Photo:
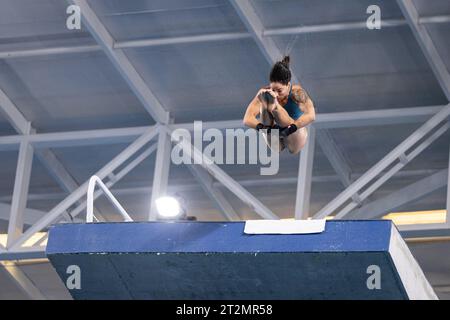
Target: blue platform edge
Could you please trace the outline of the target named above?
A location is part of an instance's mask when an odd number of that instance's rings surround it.
[[[221,253],[290,252],[372,252],[389,251],[391,231],[395,227],[390,220],[331,220],[326,222],[325,231],[317,234],[302,234],[280,235],[267,234],[259,235],[249,235],[244,233],[245,222],[135,222],[113,223],[66,224],[55,225],[50,228],[46,254],[115,253],[188,253],[213,252]]]

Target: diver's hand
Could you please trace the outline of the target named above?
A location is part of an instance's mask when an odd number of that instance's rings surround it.
[[[263,130],[267,130],[267,133],[270,134],[271,132],[272,126],[265,125],[261,123],[258,123],[258,124],[255,129],[258,131]]]
[[[259,97],[260,101],[264,102],[268,105],[271,105],[275,103],[277,98],[275,93],[271,90],[266,90],[262,92],[261,92],[258,97]]]
[[[258,93],[258,98],[260,102],[266,105],[270,105],[274,103],[276,99],[276,95],[272,90],[268,89],[261,89]]]
[[[297,126],[294,124],[292,124],[280,131],[280,136],[285,137],[287,137],[298,130]]]

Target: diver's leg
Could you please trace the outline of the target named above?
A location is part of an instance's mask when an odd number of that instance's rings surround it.
[[[260,120],[263,125],[266,125],[272,127],[274,124],[274,116],[268,111],[268,107],[266,102],[262,102],[260,112]],[[271,134],[266,134],[266,132],[262,131],[262,134],[268,146],[273,150],[272,147],[271,138]],[[280,138],[279,140],[278,147],[275,151],[282,151],[285,147],[285,143],[284,139]]]
[[[299,153],[301,149],[305,146],[306,142],[307,142],[308,134],[306,127],[304,127],[299,129],[295,132],[291,134],[286,138],[285,138],[287,146],[288,149],[290,153],[295,154]]]

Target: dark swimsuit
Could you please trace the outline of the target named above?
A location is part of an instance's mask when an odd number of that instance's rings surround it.
[[[282,107],[285,109],[289,115],[293,120],[297,120],[303,113],[300,108],[298,104],[292,99],[292,84],[291,87],[287,103]]]
[[[290,90],[287,103],[283,106],[283,107],[287,112],[292,119],[296,120],[302,116],[303,114],[299,106],[292,98],[292,84]],[[283,148],[283,150],[286,146],[285,138],[281,137],[280,138],[280,142]],[[279,128],[280,130],[284,130],[286,128]],[[278,128],[278,125],[274,126]]]

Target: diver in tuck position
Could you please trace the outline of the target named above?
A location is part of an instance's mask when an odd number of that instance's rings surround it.
[[[272,67],[270,74],[270,85],[259,90],[254,98],[247,107],[243,121],[246,126],[253,128],[257,130],[267,129],[262,132],[269,147],[271,147],[271,130],[275,129],[279,129],[279,152],[287,147],[292,154],[297,154],[305,146],[307,139],[307,126],[315,120],[315,111],[313,103],[305,90],[299,85],[295,85],[291,83],[291,72],[289,68],[290,57],[286,56]],[[259,114],[259,120],[256,118]]]

